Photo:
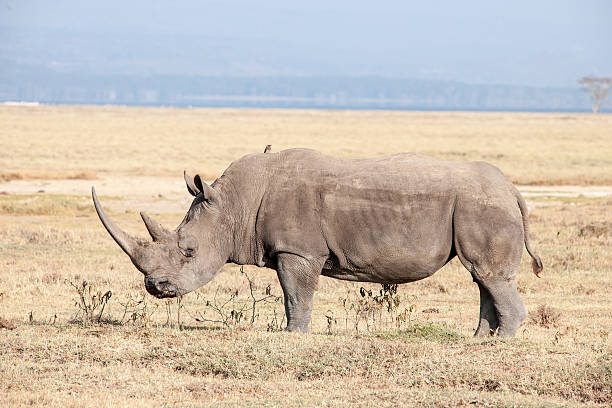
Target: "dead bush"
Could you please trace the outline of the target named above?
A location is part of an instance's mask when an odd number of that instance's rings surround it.
[[[0,317],[0,329],[5,329],[12,330],[16,328],[16,327],[14,324],[7,320]]]
[[[147,301],[147,295],[141,290],[136,291],[131,291],[127,293],[124,302],[119,301],[119,304],[124,308],[122,317],[119,321],[120,324],[128,323],[138,327],[148,327],[151,323],[151,318],[158,305],[157,303],[151,304]]]
[[[205,305],[206,309],[202,311],[197,311],[194,315],[190,314],[192,318],[198,322],[220,324],[227,328],[233,328],[237,327],[242,323],[248,320],[251,328],[259,316],[258,309],[258,305],[263,304],[279,304],[283,298],[272,293],[271,284],[261,288],[244,270],[244,266],[240,268],[241,276],[248,282],[249,296],[248,300],[242,297],[239,289],[233,289],[224,293],[218,289],[214,293],[212,300],[206,300]],[[274,309],[274,316],[272,322],[268,324],[268,331],[274,331],[274,329],[279,323]],[[200,299],[200,294],[196,292],[196,298]],[[207,311],[212,313],[206,315]]]
[[[104,292],[97,289],[90,283],[84,280],[83,280],[81,284],[76,284],[69,280],[65,281],[76,291],[78,298],[75,302],[75,305],[78,309],[74,319],[83,323],[100,323],[102,318],[103,313],[112,295],[110,290]]]
[[[349,290],[345,296],[340,298],[345,314],[345,329],[348,329],[348,322],[352,319],[352,326],[356,333],[359,333],[359,327],[361,322],[365,323],[367,331],[380,330],[389,327],[401,328],[405,324],[411,322],[417,309],[414,299],[402,299],[397,291],[399,285],[395,284],[382,284],[380,289],[377,293],[373,290],[360,287],[358,295]],[[409,305],[405,306],[407,302]]]
[[[540,305],[535,311],[530,313],[530,318],[533,323],[540,326],[548,328],[551,327],[557,327],[560,321],[561,313],[551,307],[547,305]]]
[[[579,231],[578,236],[586,238],[593,237],[599,238],[601,237],[605,237],[609,236],[612,229],[612,222],[598,222],[590,223],[582,227]]]
[[[588,288],[584,286],[584,285],[580,283],[572,290],[572,293],[578,295],[590,295],[594,294],[596,290],[593,288]]]

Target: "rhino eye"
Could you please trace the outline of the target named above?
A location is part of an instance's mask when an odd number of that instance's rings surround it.
[[[186,257],[192,257],[193,255],[195,250],[192,248],[184,248],[186,249],[180,248],[181,253]]]
[[[178,244],[179,249],[182,255],[186,257],[193,257],[195,254],[197,247],[197,242],[193,237],[189,236],[188,236],[183,239],[180,240]]]

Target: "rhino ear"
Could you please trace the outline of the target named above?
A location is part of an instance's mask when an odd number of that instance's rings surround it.
[[[202,190],[198,189],[195,183],[193,178],[188,175],[185,169],[184,173],[184,177],[188,191],[193,197],[197,196],[201,191]]]
[[[196,175],[194,178],[194,182],[195,186],[199,191],[203,193],[204,199],[209,202],[219,202],[219,196],[217,192],[210,186],[201,180],[200,176]]]

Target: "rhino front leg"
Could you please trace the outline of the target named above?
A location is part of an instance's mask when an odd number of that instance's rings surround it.
[[[317,288],[318,280],[325,260],[310,260],[294,254],[286,254],[284,253],[277,256],[277,273],[284,295],[284,302],[287,319],[287,326],[285,330],[295,332],[309,332],[309,326],[313,304],[314,293]]]

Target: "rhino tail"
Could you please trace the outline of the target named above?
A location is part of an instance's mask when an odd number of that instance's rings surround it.
[[[531,248],[529,240],[529,225],[527,205],[520,192],[515,188],[517,201],[521,212],[523,224],[524,234],[524,241],[527,252],[531,256],[532,260],[532,266],[533,272],[538,278],[543,269],[543,265],[540,258]]]

